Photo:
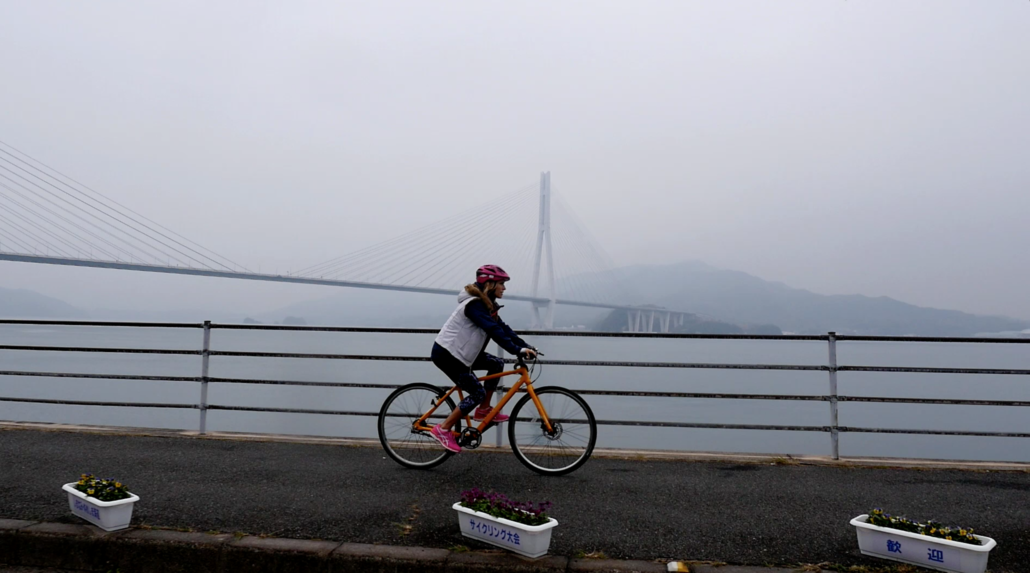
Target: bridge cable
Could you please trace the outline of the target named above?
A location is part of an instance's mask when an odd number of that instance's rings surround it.
[[[575,236],[575,229],[571,229],[563,222],[560,209],[555,212],[558,216],[554,218],[558,221],[558,225],[552,225],[552,229],[558,228],[555,237],[563,255],[575,260],[575,264],[568,264],[569,271],[566,276],[572,276],[579,275],[580,279],[577,284],[582,291],[584,298],[593,297],[593,302],[607,303],[606,298],[598,288],[597,282],[587,279],[587,273],[596,274],[596,270],[592,267],[590,255],[582,250]]]
[[[477,220],[471,232],[458,235],[455,239],[463,244],[463,248],[458,252],[442,255],[450,262],[442,266],[433,274],[426,277],[425,282],[431,282],[437,280],[438,275],[449,276],[444,272],[455,272],[460,276],[473,277],[472,269],[480,266],[483,262],[475,261],[472,257],[477,255],[493,243],[486,237],[492,229],[507,220],[511,214],[519,208],[520,204],[516,203],[489,217]],[[455,241],[451,240],[444,248],[450,248]],[[466,285],[473,280],[467,280]],[[500,244],[506,244],[506,240]]]
[[[567,255],[576,257],[579,264],[572,268],[567,276],[567,280],[573,281],[584,299],[599,303],[605,303],[609,302],[608,298],[595,280],[588,279],[589,274],[596,276],[596,272],[590,268],[588,258],[577,245],[570,232],[564,225],[560,225],[556,236],[562,249]],[[579,297],[568,297],[575,299]]]
[[[55,173],[79,186],[148,222],[213,255],[230,263],[234,267],[242,268],[246,271],[248,270],[231,260],[203,247],[168,229],[95,190],[68,176],[10,145],[0,140],[1,144],[30,160],[44,169],[38,167],[17,156],[7,153],[21,162],[46,175],[50,178],[61,183],[83,195],[89,195],[66,182],[61,181],[49,172]],[[104,205],[116,212],[160,235],[228,270],[229,266],[191,248],[133,218],[118,211],[108,205]]]
[[[614,271],[615,265],[611,258],[597,242],[591,234],[587,231],[573,211],[569,208],[562,195],[558,193],[556,197],[559,212],[568,220],[570,229],[575,231],[575,235],[583,242],[584,246],[590,253],[595,267],[601,269],[600,276],[606,273],[611,277],[611,281],[605,281],[605,284],[614,285],[615,291],[611,295],[627,300],[640,297],[635,293],[636,289],[631,287],[627,284],[626,279]]]
[[[389,251],[403,251],[412,240],[425,244],[433,244],[432,238],[448,230],[444,229],[434,229],[430,227],[431,232],[421,237],[412,237],[412,233],[371,246],[325,264],[320,265],[320,269],[316,267],[311,268],[316,272],[320,271],[320,275],[329,274],[333,276],[346,276],[355,278],[362,277],[363,273],[368,272],[375,274],[375,269],[369,271],[368,267],[379,263],[384,260],[396,260],[400,255],[390,257]],[[311,270],[301,272],[313,272]]]
[[[24,222],[35,227],[42,232],[49,235],[55,239],[63,243],[74,250],[76,254],[81,256],[82,250],[79,246],[72,243],[48,229],[42,226],[5,204],[0,203],[0,208],[4,209],[11,215],[20,219]]]
[[[210,266],[153,237],[98,207],[60,188],[17,165],[0,157],[0,162],[15,166],[19,170],[63,194],[68,196],[95,211],[148,238],[152,241],[179,254],[205,268],[211,268]],[[119,232],[134,239],[136,243],[135,248],[142,252],[148,252],[140,246],[144,245],[149,249],[155,249],[163,255],[170,256],[180,263],[186,263],[177,257],[172,256],[144,240],[134,237],[123,228],[119,227],[111,222],[88,211],[83,211],[79,208],[81,212],[89,215],[98,221]],[[32,183],[23,175],[16,175],[41,190],[57,198],[70,205],[74,204],[55,193],[36,183]],[[15,174],[3,164],[0,164],[0,169]],[[106,231],[114,237],[119,237],[116,233]],[[0,148],[0,153],[11,155],[4,150]],[[127,244],[131,244],[123,239],[119,239]],[[154,257],[153,252],[149,252],[149,256]]]
[[[28,246],[19,241],[17,237],[14,237],[8,234],[6,230],[0,228],[0,234],[8,238],[8,242],[16,245],[20,245],[20,248],[23,249],[22,253],[29,254],[38,254],[38,250],[34,249],[30,245]]]
[[[405,245],[413,243],[420,246],[415,252],[399,253],[392,257],[377,256],[372,259],[344,270],[359,276],[359,272],[366,272],[376,277],[382,272],[389,272],[392,268],[409,263],[409,261],[425,251],[437,249],[439,245],[437,237],[442,235],[444,240],[450,237],[466,234],[472,230],[486,214],[502,211],[514,200],[518,199],[517,194],[514,194],[504,201],[487,207],[485,211],[478,210],[467,212],[460,223],[454,227],[450,228],[440,225],[434,226],[429,234],[417,235],[413,233],[408,233],[403,242]],[[370,265],[379,264],[384,258],[391,261],[386,268],[367,270]],[[396,239],[389,242],[396,243]],[[406,259],[399,259],[402,255]]]
[[[448,227],[443,225],[429,234],[423,235],[415,238],[415,243],[421,247],[406,254],[398,254],[393,263],[377,272],[387,272],[400,265],[410,265],[410,260],[417,260],[426,256],[427,251],[441,251],[445,248],[449,248],[454,238],[462,238],[475,233],[477,227],[483,225],[484,220],[488,219],[492,220],[494,215],[504,212],[509,209],[511,204],[519,200],[518,194],[513,194],[508,200],[489,205],[470,212],[461,222]],[[398,258],[406,255],[407,260]]]
[[[346,264],[354,259],[363,259],[372,253],[380,251],[388,247],[405,243],[427,230],[434,232],[442,227],[446,230],[446,225],[453,224],[464,219],[471,220],[477,212],[477,207],[458,214],[443,221],[438,221],[386,241],[333,259],[301,270],[297,273],[309,276],[314,273],[321,271],[323,273],[342,264]],[[524,187],[503,198],[502,202],[509,197],[524,192]]]
[[[558,285],[565,284],[573,291],[561,298],[575,299],[580,298],[593,302],[605,302],[598,298],[596,292],[592,292],[594,286],[590,281],[586,281],[579,265],[582,261],[561,266],[569,272],[560,280],[555,281]],[[558,252],[562,255],[556,258],[563,259],[567,257],[570,261],[573,257],[579,258],[580,254],[568,248],[569,240],[563,227],[558,225],[558,229],[553,238],[557,241]],[[560,294],[562,292],[562,288],[558,288]]]
[[[83,216],[83,213],[87,213],[93,218],[112,226],[96,216],[81,209],[73,209],[50,201],[40,192],[25,186],[21,181],[26,182],[44,192],[61,200],[65,203],[72,205],[70,202],[30,181],[0,164],[0,170],[6,171],[22,180],[17,181],[0,173],[1,177],[13,183],[24,190],[45,201],[55,208],[61,208],[66,213],[79,219],[84,223],[91,226],[98,231],[107,234],[114,240],[121,242],[129,248],[139,253],[143,253],[148,257],[152,258],[154,254],[140,247],[145,244],[148,248],[153,249],[151,245],[141,242],[137,239],[129,235],[129,239],[135,240],[135,243],[105,228],[100,226]],[[124,230],[113,227],[122,233],[127,235]],[[140,257],[137,253],[136,258],[142,261],[145,257]],[[129,250],[119,249],[128,254]]]
[[[435,240],[431,242],[427,237],[420,237],[416,248],[406,253],[398,253],[398,256],[391,261],[387,262],[385,267],[378,268],[374,271],[377,277],[377,281],[388,282],[397,274],[397,269],[403,275],[406,268],[422,262],[422,266],[434,260],[427,257],[429,253],[436,252],[440,258],[448,256],[448,251],[452,250],[456,242],[464,241],[484,220],[485,214],[480,213],[478,217],[472,217],[461,226],[448,229],[435,233]],[[505,206],[495,207],[491,210],[502,213],[508,208]]]
[[[0,220],[6,222],[9,226],[21,231],[21,233],[31,239],[37,244],[43,244],[48,248],[66,257],[73,258],[75,254],[70,254],[63,249],[53,244],[29,230],[23,227],[18,223],[8,218],[0,212]]]
[[[507,207],[488,217],[484,216],[472,222],[472,228],[466,231],[452,233],[448,240],[442,244],[438,243],[429,247],[440,251],[442,255],[436,260],[428,259],[415,269],[416,273],[430,264],[438,264],[439,258],[445,258],[467,264],[472,251],[481,243],[489,240],[484,237],[491,228],[507,219],[510,213],[517,209],[518,203]],[[450,254],[454,247],[463,243],[469,247],[456,254]],[[423,279],[423,284],[427,283],[431,284],[437,273]],[[470,277],[473,272],[469,271]]]
[[[106,244],[112,248],[123,253],[123,254],[131,259],[131,253],[111,243],[102,237],[100,237],[60,214],[55,212],[31,199],[26,197],[16,190],[0,181],[0,187],[8,190],[31,203],[37,207],[64,221],[83,232]],[[36,214],[33,210],[25,207],[2,192],[0,192],[0,195],[27,211]],[[117,261],[122,260],[117,256],[112,254],[101,248],[97,247],[97,250]],[[67,233],[81,240],[81,238],[66,229],[62,229]],[[50,220],[37,214],[42,220],[52,223]],[[54,226],[61,228],[59,224]],[[0,174],[0,177],[7,178]]]

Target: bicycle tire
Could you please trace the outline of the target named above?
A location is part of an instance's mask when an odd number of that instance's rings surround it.
[[[414,422],[423,416],[433,405],[432,401],[437,400],[445,394],[445,390],[427,383],[414,383],[400,387],[388,396],[380,410],[377,427],[380,440],[385,451],[393,460],[405,467],[413,469],[429,469],[442,463],[454,454],[442,448],[436,440],[426,432],[413,430]],[[439,408],[433,416],[441,421],[456,407],[454,402],[449,396],[446,400],[446,408]],[[454,430],[461,432],[462,419],[459,419]]]
[[[520,416],[525,406],[533,401],[528,393],[520,399],[513,409],[508,424],[509,441],[513,452],[518,460],[532,470],[543,475],[564,475],[581,467],[589,458],[596,442],[597,426],[593,413],[588,404],[575,392],[561,387],[549,386],[535,390],[557,434],[547,434],[534,403],[527,411],[527,417]],[[570,438],[570,443],[566,444],[564,438]],[[575,437],[575,445],[571,442]]]

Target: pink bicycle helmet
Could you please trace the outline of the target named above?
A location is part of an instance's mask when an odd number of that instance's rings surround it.
[[[476,283],[483,283],[490,281],[504,282],[510,280],[510,276],[500,267],[496,265],[483,265],[477,271]]]

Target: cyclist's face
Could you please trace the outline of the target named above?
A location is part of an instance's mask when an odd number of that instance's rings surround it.
[[[502,298],[504,292],[506,288],[504,282],[498,282],[495,287],[494,291],[496,298]]]

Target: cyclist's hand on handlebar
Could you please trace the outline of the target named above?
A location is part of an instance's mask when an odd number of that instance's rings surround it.
[[[538,353],[537,349],[531,348],[523,348],[520,352],[520,356],[526,359],[532,360],[536,358]]]

